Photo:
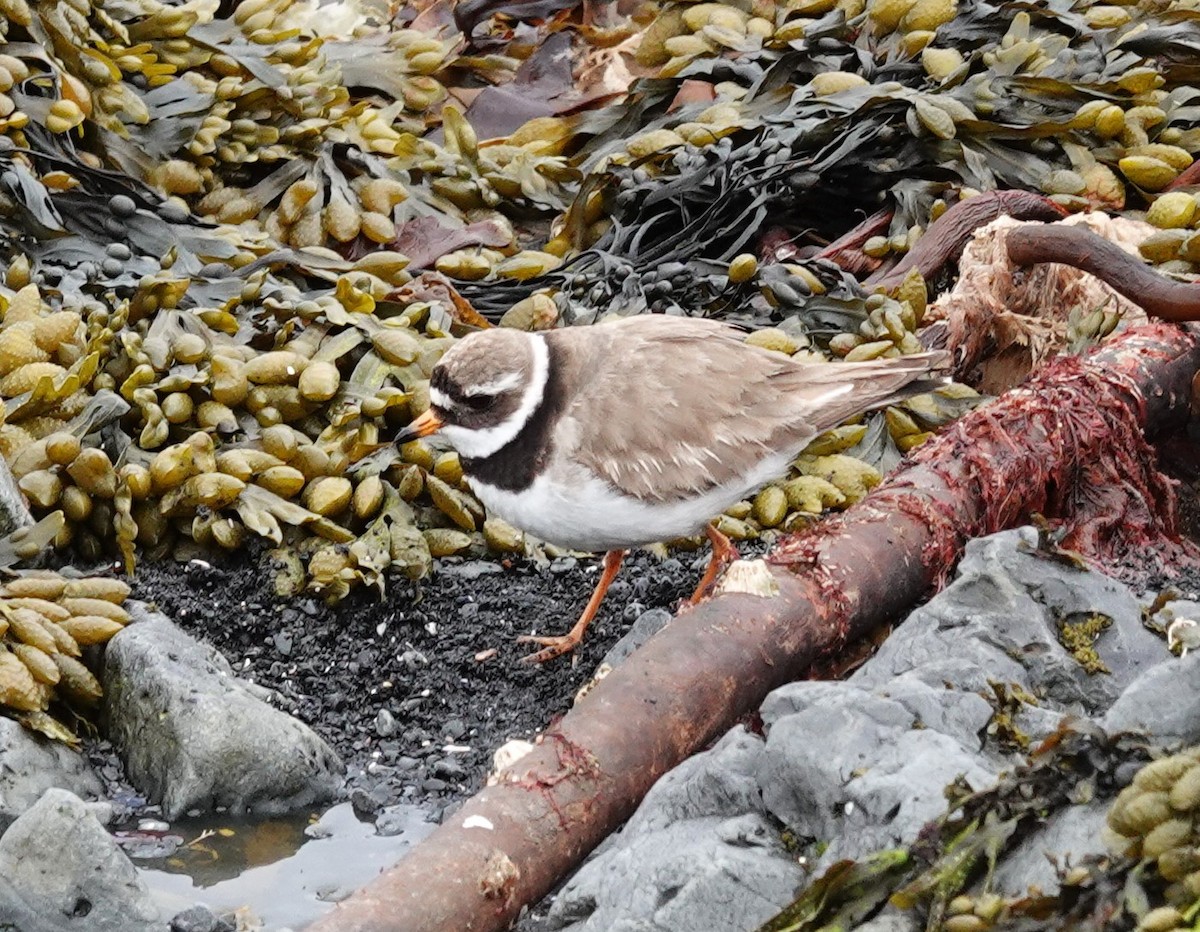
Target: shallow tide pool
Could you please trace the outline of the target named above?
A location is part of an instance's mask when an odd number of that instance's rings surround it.
[[[436,828],[422,809],[400,810],[391,823],[400,833],[388,836],[378,835],[372,822],[360,820],[349,803],[341,803],[324,812],[303,811],[278,819],[251,821],[217,817],[174,822],[164,832],[139,830],[135,825],[117,834],[167,916],[199,903],[219,914],[240,911],[248,927],[273,932],[283,929],[300,930],[400,858]]]

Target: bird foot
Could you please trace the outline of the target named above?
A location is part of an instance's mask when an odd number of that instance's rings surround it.
[[[570,652],[576,648],[582,641],[582,637],[569,634],[558,636],[521,636],[517,638],[518,643],[534,643],[544,645],[543,649],[521,658],[523,662],[533,664],[541,664]]]

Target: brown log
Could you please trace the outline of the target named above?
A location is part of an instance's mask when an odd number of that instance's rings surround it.
[[[493,786],[482,790],[397,864],[310,927],[311,932],[486,932],[507,928],[523,905],[538,901],[631,813],[655,780],[757,708],[769,691],[799,676],[816,659],[891,622],[947,575],[968,538],[1014,525],[1036,508],[1068,511],[1083,498],[1075,483],[1089,481],[1088,468],[1110,461],[1145,530],[1173,545],[1171,487],[1155,470],[1140,427],[1165,424],[1186,410],[1191,378],[1200,362],[1200,343],[1190,330],[1154,323],[1125,333],[1083,361],[1074,357],[1056,360],[1017,391],[971,413],[916,451],[889,480],[849,511],[781,544],[771,556],[770,570],[780,589],[774,598],[724,593],[681,615],[602,681]]]
[[[976,230],[1004,214],[1020,220],[1054,221],[1066,216],[1066,211],[1044,196],[1020,190],[1003,190],[986,192],[956,203],[937,219],[909,251],[893,267],[875,272],[863,282],[867,287],[886,290],[898,286],[912,268],[917,269],[926,280],[938,274],[949,264],[956,261]]]
[[[1075,266],[1099,278],[1119,293],[1142,307],[1148,315],[1176,322],[1200,320],[1200,285],[1170,280],[1155,271],[1139,258],[1128,253],[1113,243],[1081,227],[1074,226],[1030,224],[1009,232],[1006,242],[1009,256],[1015,264],[1025,266],[1049,262]]]

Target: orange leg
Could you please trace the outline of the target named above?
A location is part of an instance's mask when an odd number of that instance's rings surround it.
[[[706,533],[712,544],[712,554],[706,570],[691,597],[682,604],[688,607],[692,607],[699,603],[706,594],[713,584],[719,571],[739,557],[738,551],[729,538],[717,529],[715,525],[710,523],[706,528]]]
[[[571,651],[581,643],[586,630],[596,614],[611,583],[616,576],[627,550],[611,550],[606,553],[603,559],[603,572],[583,613],[571,630],[566,635],[556,636],[520,636],[517,642],[531,642],[544,645],[544,649],[522,658],[527,663],[542,663]]]

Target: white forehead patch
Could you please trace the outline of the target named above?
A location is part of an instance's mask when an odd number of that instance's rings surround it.
[[[510,372],[499,379],[484,383],[464,387],[464,394],[469,396],[498,395],[516,388],[522,383],[522,372]]]
[[[440,408],[444,410],[453,406],[452,400],[443,392],[439,389],[431,387],[429,391],[430,401],[433,406]]]

